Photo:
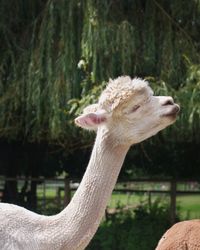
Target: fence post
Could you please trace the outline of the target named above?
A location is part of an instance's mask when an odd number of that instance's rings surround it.
[[[171,200],[170,205],[170,222],[172,226],[175,223],[176,219],[176,185],[177,187],[176,182],[175,180],[171,180],[170,185],[171,183],[170,192],[170,202]]]
[[[45,212],[46,209],[46,183],[44,179],[43,184],[43,208]]]
[[[66,207],[69,203],[71,199],[71,194],[70,185],[70,181],[68,177],[65,177],[64,182],[64,207]]]
[[[152,205],[151,192],[152,191],[148,191],[148,205],[151,210]]]

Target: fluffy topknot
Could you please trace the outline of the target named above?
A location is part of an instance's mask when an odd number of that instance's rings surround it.
[[[130,98],[134,98],[134,95],[148,91],[152,92],[151,88],[148,86],[148,82],[139,78],[136,78],[132,79],[128,76],[121,76],[114,80],[111,79],[108,83],[107,87],[106,88],[102,93],[99,99],[99,106],[104,109],[110,112],[111,111],[115,110],[120,105],[122,105],[130,100]]]

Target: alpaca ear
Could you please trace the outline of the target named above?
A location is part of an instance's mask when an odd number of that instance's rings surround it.
[[[104,110],[99,110],[95,112],[86,113],[81,115],[75,119],[75,123],[76,125],[85,129],[92,130],[97,130],[98,126],[106,122],[108,117],[108,115],[106,111]]]

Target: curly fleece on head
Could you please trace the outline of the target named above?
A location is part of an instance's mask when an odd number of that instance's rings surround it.
[[[134,95],[139,93],[137,92],[148,91],[150,92],[148,93],[152,93],[152,89],[148,86],[148,82],[139,78],[136,78],[132,79],[128,76],[121,76],[114,80],[110,80],[106,88],[102,93],[99,99],[99,103],[100,107],[110,112],[116,109],[121,105],[128,102],[131,98],[134,98]]]

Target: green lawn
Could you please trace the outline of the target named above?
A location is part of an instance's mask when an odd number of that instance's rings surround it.
[[[187,219],[200,218],[200,195],[181,195],[177,196],[177,209],[180,213],[181,219]],[[121,206],[126,206],[133,207],[133,208],[140,204],[142,202],[148,202],[150,197],[146,194],[139,195],[134,193],[134,194],[129,193],[125,194],[113,192],[112,196],[107,207],[114,208],[120,205]],[[47,188],[46,191],[46,198],[49,199],[54,199],[56,196],[56,189],[54,188]],[[151,196],[151,201],[153,202],[156,198],[160,197],[160,199],[166,202],[170,202],[169,197],[169,196],[164,194],[160,195],[155,195],[155,194]],[[43,196],[43,191],[45,190],[39,189],[38,190],[37,194],[41,199]],[[63,199],[63,197],[64,193],[62,191],[61,193],[61,199]]]
[[[181,196],[177,196],[177,209],[180,213],[181,219],[187,219],[200,218],[200,195],[179,195]],[[113,208],[117,206],[118,205],[124,205],[133,206],[133,207],[138,205],[142,202],[148,202],[149,197],[146,194],[142,195],[133,194],[131,195],[125,194],[121,194],[113,193],[112,197],[109,203],[109,207]],[[152,201],[159,197],[160,197],[161,201],[170,202],[169,197],[170,196],[164,195],[153,195],[151,198]]]
[[[179,208],[180,206],[180,212],[183,219],[184,219],[200,218],[200,195],[182,195],[177,197],[177,204]]]

